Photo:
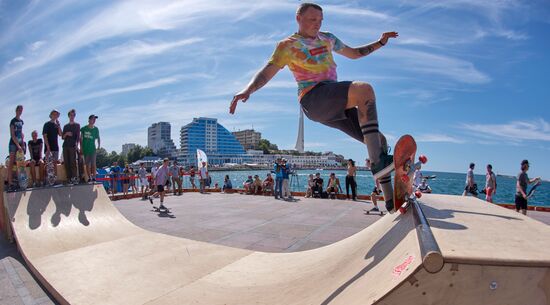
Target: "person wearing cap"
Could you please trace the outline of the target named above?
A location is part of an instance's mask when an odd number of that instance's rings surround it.
[[[99,130],[95,125],[96,119],[99,117],[94,114],[90,115],[88,120],[88,124],[80,129],[81,134],[80,141],[80,145],[84,161],[84,169],[89,181],[96,182],[96,152],[100,147],[100,141]],[[96,145],[96,139],[97,141],[97,148]]]
[[[528,178],[527,172],[530,166],[528,160],[523,160],[521,163],[521,171],[517,177],[516,190],[515,201],[516,207],[516,211],[526,215],[527,211],[528,203],[528,199],[527,188],[528,184],[538,183],[540,181],[540,177],[532,179]]]
[[[478,195],[477,190],[477,184],[475,183],[474,176],[474,172],[475,165],[474,163],[470,163],[469,168],[467,172],[466,179],[466,184],[462,196],[466,196],[469,194],[473,195],[475,197]]]
[[[51,110],[49,117],[51,119],[43,125],[43,130],[42,132],[44,144],[44,152],[46,157],[51,154],[52,159],[55,165],[58,163],[59,157],[59,149],[58,138],[62,136],[62,130],[58,119],[60,115],[59,111],[55,109]],[[54,172],[57,177],[57,166],[54,166]]]

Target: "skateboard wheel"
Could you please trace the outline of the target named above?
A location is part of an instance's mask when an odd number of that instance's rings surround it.
[[[401,207],[400,206],[399,211],[401,214],[405,214],[406,213],[406,209],[403,207]]]
[[[410,177],[406,174],[403,174],[402,178],[401,176],[401,179],[404,183],[408,183],[410,181]]]
[[[421,198],[422,196],[422,195],[421,191],[417,190],[414,194],[415,194],[416,198]]]
[[[419,157],[419,161],[423,164],[427,163],[428,160],[426,156],[424,155],[420,155]]]

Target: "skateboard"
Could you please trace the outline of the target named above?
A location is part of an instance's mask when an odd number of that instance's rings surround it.
[[[394,185],[394,208],[389,212],[394,212],[398,210],[402,213],[406,212],[408,206],[407,203],[421,197],[422,193],[419,191],[413,191],[413,181],[412,176],[417,165],[425,164],[427,160],[426,156],[423,155],[419,156],[419,161],[415,163],[416,143],[413,137],[409,135],[403,135],[398,141],[395,146],[394,155],[395,172]]]
[[[542,181],[540,180],[531,188],[526,197],[529,198],[531,198],[534,194],[534,193],[538,186],[542,184]]]
[[[47,182],[49,186],[53,186],[56,182],[57,178],[55,174],[55,167],[56,165],[53,159],[53,156],[51,152],[47,152],[45,156],[46,170]]]
[[[375,215],[384,216],[385,214],[384,212],[379,210],[380,209],[378,209],[373,208],[369,210],[365,209],[364,211],[366,215]]]
[[[28,185],[28,180],[26,172],[25,160],[25,156],[23,151],[17,151],[16,156],[17,174],[18,182],[20,190],[26,190],[26,189]]]
[[[165,208],[161,209],[160,207],[154,206],[153,205],[153,209],[155,212],[162,213],[171,213],[170,209],[169,208]]]

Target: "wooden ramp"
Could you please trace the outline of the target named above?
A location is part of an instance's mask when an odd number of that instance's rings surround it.
[[[385,216],[361,232],[334,244],[313,250],[291,253],[265,253],[227,247],[179,238],[144,230],[127,221],[112,204],[102,186],[80,186],[40,189],[24,192],[4,193],[4,201],[18,246],[29,267],[56,299],[63,304],[271,304],[362,304],[512,304],[525,305],[550,304],[550,227],[508,210],[490,205],[476,199],[451,196],[431,195],[422,198],[422,203],[403,215],[398,213]]]

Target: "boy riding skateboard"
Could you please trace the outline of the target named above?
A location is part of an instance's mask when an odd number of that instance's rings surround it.
[[[396,38],[399,34],[395,32],[387,32],[382,34],[379,40],[364,46],[353,48],[346,45],[330,32],[320,32],[323,16],[323,10],[319,5],[312,3],[301,3],[298,8],[296,18],[299,27],[298,32],[286,38],[279,42],[270,60],[255,76],[245,89],[235,95],[230,105],[230,114],[234,113],[239,101],[246,102],[251,94],[263,87],[276,73],[286,66],[292,71],[298,84],[299,101],[305,114],[312,120],[340,130],[357,140],[367,145],[369,158],[372,162],[372,171],[375,178],[380,178],[382,190],[387,195],[385,199],[388,210],[393,209],[392,187],[390,174],[393,169],[393,157],[382,150],[381,135],[379,128],[374,90],[370,84],[357,81],[348,81],[338,82],[335,63],[333,59],[333,51],[348,58],[355,59],[366,56],[387,44],[390,38]]]

